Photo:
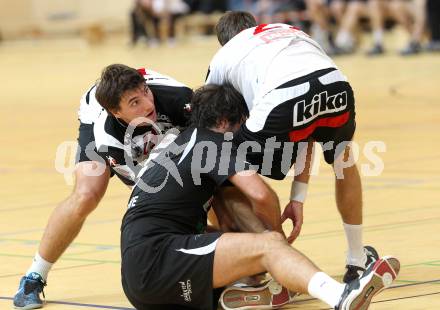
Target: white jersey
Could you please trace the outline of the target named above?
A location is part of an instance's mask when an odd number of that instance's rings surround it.
[[[244,97],[250,111],[258,104],[259,99],[275,88],[289,81],[322,69],[331,68],[336,68],[335,64],[325,53],[319,45],[303,32],[292,26],[278,23],[279,24],[264,24],[244,30],[233,38],[218,51],[210,63],[206,84],[222,84],[227,82],[233,85]]]

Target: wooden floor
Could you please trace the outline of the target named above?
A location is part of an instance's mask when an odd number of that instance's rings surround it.
[[[121,39],[108,42],[103,46],[89,47],[81,40],[5,42],[0,48],[0,114],[0,309],[9,309],[20,278],[30,265],[50,213],[56,204],[69,194],[72,188],[55,168],[56,149],[62,142],[75,140],[77,136],[77,111],[80,96],[97,79],[102,68],[111,63],[123,63],[133,66],[145,66],[170,75],[194,87],[202,85],[209,60],[218,47],[214,39],[194,40],[174,48],[149,49],[145,47],[128,48]],[[337,63],[349,78],[356,93],[358,123],[356,139],[360,148],[359,164],[363,171],[365,230],[365,243],[374,245],[382,254],[391,254],[400,258],[403,267],[395,285],[375,298],[371,309],[440,309],[440,55],[423,55],[406,59],[400,58],[390,51],[386,56],[370,59],[360,54],[336,59]],[[81,233],[50,273],[46,294],[48,300],[47,309],[132,309],[122,291],[120,280],[119,229],[122,216],[125,211],[129,190],[114,178],[102,203],[88,219]],[[309,256],[325,271],[340,279],[343,269],[346,246],[341,223],[335,207],[333,176],[329,167],[321,163],[318,174],[312,178],[310,192],[305,209],[305,222],[301,236],[294,245]],[[384,164],[384,171],[377,176],[365,175],[374,158],[365,152],[368,141],[382,141],[387,149],[384,153],[373,152]],[[327,309],[326,305],[308,296],[300,296],[296,304],[285,309]],[[288,199],[290,179],[282,182],[271,182],[284,205]]]

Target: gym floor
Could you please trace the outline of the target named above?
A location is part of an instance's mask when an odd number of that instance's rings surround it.
[[[127,48],[122,38],[115,38],[100,46],[90,47],[80,39],[6,42],[0,47],[0,63],[2,78],[0,85],[1,134],[0,173],[0,309],[10,309],[20,278],[30,265],[52,209],[72,191],[72,178],[57,171],[69,165],[70,158],[59,157],[56,165],[57,147],[67,141],[74,141],[77,137],[77,112],[80,97],[99,76],[102,68],[111,63],[122,63],[135,67],[143,66],[171,76],[194,88],[202,85],[210,59],[218,47],[214,38],[192,40],[172,48],[167,47],[149,48],[143,47]],[[368,58],[361,54],[334,59],[353,85],[357,102],[357,131],[355,139],[359,146],[359,166],[361,170],[364,190],[364,242],[376,247],[381,255],[391,254],[399,258],[402,264],[400,276],[393,286],[375,298],[371,309],[436,309],[440,307],[440,145],[440,55],[427,54],[403,59],[390,50],[384,57]],[[125,297],[120,282],[119,227],[131,192],[115,178],[111,181],[106,195],[96,211],[87,220],[80,234],[51,271],[46,289],[47,309],[133,309]],[[334,179],[331,169],[321,160],[316,175],[312,177],[305,209],[305,221],[301,235],[293,245],[314,260],[324,271],[337,278],[343,275],[346,244],[334,197]],[[284,309],[328,309],[325,304],[305,295]],[[280,197],[282,208],[288,200],[291,179],[283,181],[269,181]],[[386,152],[373,151],[377,159],[367,153],[368,141],[382,141]],[[368,175],[368,169],[380,162],[384,164],[382,173],[376,176]],[[288,222],[284,228],[288,231],[292,228]]]

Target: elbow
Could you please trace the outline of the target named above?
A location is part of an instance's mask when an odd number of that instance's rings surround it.
[[[278,198],[274,191],[268,187],[263,190],[257,191],[256,191],[253,196],[254,196],[253,199],[256,204],[261,205],[267,206],[268,205],[274,205],[278,204]]]

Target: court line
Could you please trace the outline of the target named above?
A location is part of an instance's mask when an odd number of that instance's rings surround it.
[[[81,246],[97,247],[101,247],[105,249],[118,248],[119,250],[119,244],[107,244],[89,243],[79,242],[75,242],[71,244],[72,247]],[[23,242],[21,243],[32,242],[39,243],[40,241],[41,240],[31,239],[27,239],[7,238],[1,238],[0,236],[0,241]]]
[[[0,236],[18,235],[33,232],[40,232],[44,230],[45,228],[46,227],[42,228],[37,228],[26,230],[22,230],[13,232],[1,233]],[[92,221],[87,223],[88,226],[106,224],[118,221],[119,222],[122,220],[118,218],[118,219],[101,220],[97,221]]]
[[[392,289],[405,287],[421,285],[428,284],[436,283],[440,283],[440,279],[434,279],[436,280],[431,280],[418,282],[402,284],[389,287],[388,289]],[[400,280],[395,280],[398,281]]]
[[[440,282],[440,279],[437,279],[433,280],[425,281],[414,283],[409,284],[395,285],[390,287],[385,290],[407,287],[410,286],[414,286],[428,284],[439,282]],[[417,297],[421,297],[425,296],[430,295],[440,294],[440,292],[437,292],[433,293],[423,294],[411,296],[406,296],[393,299],[390,299],[372,302],[373,303],[377,303],[402,299],[412,298]],[[306,299],[297,300],[296,303],[300,303],[317,300],[319,299],[315,298],[304,298]],[[331,309],[329,308],[322,308],[319,310],[327,309]]]
[[[52,304],[69,305],[81,307],[87,307],[105,309],[124,310],[137,310],[133,308],[123,307],[110,306],[93,304],[78,303],[74,302],[73,302],[53,301],[46,301],[47,304]],[[13,298],[9,297],[4,297],[0,296],[0,299],[7,300],[13,300]]]
[[[4,209],[0,208],[0,212],[11,211],[27,210],[34,209],[53,207],[61,202],[59,201],[55,201],[57,202],[50,202],[42,204],[28,205],[14,207],[6,208]],[[119,194],[115,195],[110,195],[106,196],[108,200],[109,199],[112,199],[127,198],[127,195]]]
[[[423,225],[432,222],[439,222],[440,216],[435,218],[430,218],[417,220],[413,221],[401,222],[390,224],[389,223],[380,225],[368,226],[364,226],[364,232],[371,232],[387,230],[404,227],[409,228],[419,225]],[[318,239],[324,237],[335,237],[343,234],[343,230],[334,230],[330,231],[315,233],[299,236],[297,240],[303,240]]]
[[[50,269],[52,270],[52,272],[56,271],[72,269],[85,267],[96,266],[106,264],[104,263],[91,263],[89,264],[85,264],[81,265],[62,267]],[[14,274],[6,274],[0,275],[0,278],[5,278],[12,277],[23,276],[23,273],[18,273]]]
[[[119,264],[122,262],[119,260],[102,260],[94,259],[78,258],[74,258],[63,256],[61,260],[72,261],[86,262],[105,263],[115,264]],[[10,257],[27,258],[32,258],[35,256],[31,255],[23,255],[4,253],[0,253],[0,256]]]
[[[133,308],[121,307],[109,306],[93,304],[88,304],[72,302],[54,301],[46,301],[46,303],[55,304],[69,305],[81,307],[88,307],[105,309],[124,310],[136,310]],[[440,294],[440,290],[439,292],[430,293],[401,297],[376,301],[372,302],[372,304],[399,300],[412,298],[429,296],[433,295]],[[387,289],[400,288],[410,286],[421,285],[440,281],[440,279],[436,279],[438,280],[434,280],[402,285],[393,286]],[[308,298],[306,299],[299,300],[295,303],[301,303],[310,301],[317,300],[316,298]],[[0,296],[0,299],[7,300],[13,300],[13,297],[4,297]],[[332,308],[321,308],[321,310],[326,310]]]
[[[440,292],[436,292],[432,293],[422,294],[417,295],[407,296],[395,298],[383,300],[375,301],[371,302],[371,304],[381,303],[393,301],[407,299],[415,298],[420,297],[430,296],[433,295],[440,294]],[[321,308],[318,310],[330,310],[334,308],[332,308]]]

